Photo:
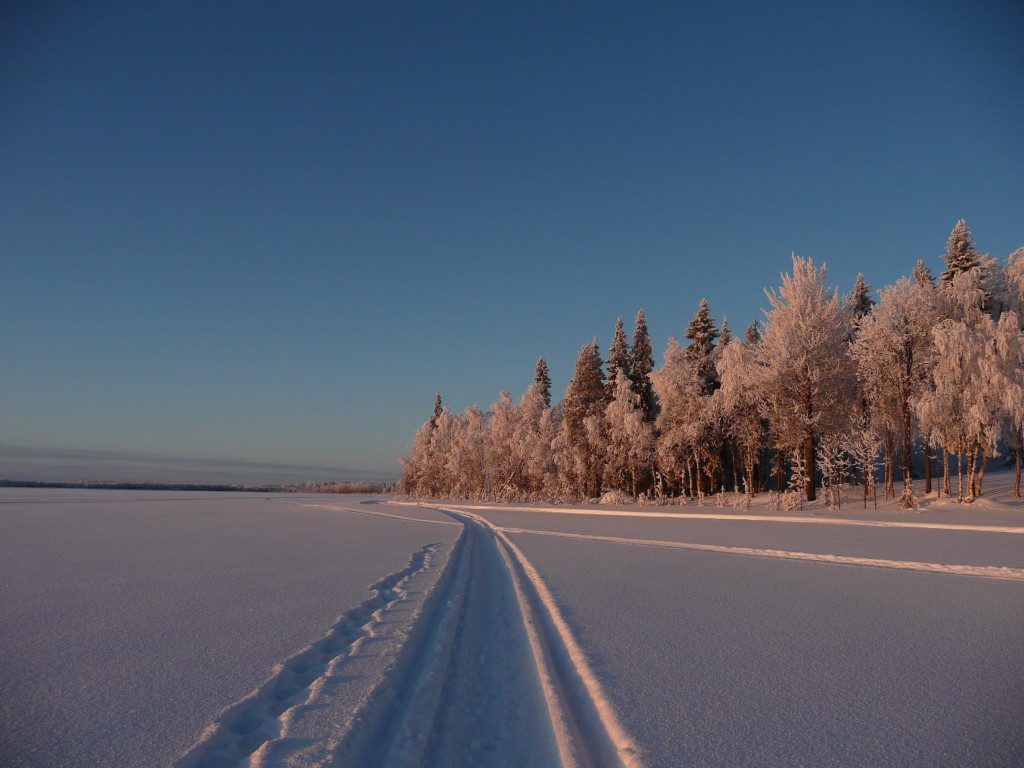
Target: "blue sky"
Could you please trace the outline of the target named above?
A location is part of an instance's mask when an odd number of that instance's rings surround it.
[[[518,397],[529,384],[537,356],[547,356],[557,390],[565,389],[578,349],[596,335],[606,350],[617,318],[645,308],[658,359],[670,335],[682,335],[702,296],[739,331],[758,316],[794,252],[828,263],[831,280],[846,292],[860,270],[877,289],[909,271],[919,257],[938,272],[946,238],[958,218],[967,218],[980,249],[1002,259],[1024,242],[1024,9],[1018,2],[767,3],[628,5],[479,4],[23,3],[0,11],[0,336],[4,353],[0,402],[0,476],[165,479],[201,466],[207,479],[392,477],[438,390],[452,407],[489,406],[504,387]]]

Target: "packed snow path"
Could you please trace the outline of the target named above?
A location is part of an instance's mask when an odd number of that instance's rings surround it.
[[[406,567],[373,585],[375,596],[345,614],[327,635],[276,668],[261,687],[230,707],[206,730],[198,743],[174,765],[178,768],[363,765],[374,768],[421,766],[640,766],[635,748],[620,726],[543,583],[513,543],[486,521],[470,513],[438,508],[464,528],[449,560],[429,591],[417,585],[431,574],[437,545],[428,545],[415,553]],[[378,684],[354,707],[346,706],[345,685],[360,665],[386,666]],[[396,518],[383,511],[348,508],[346,512]]]

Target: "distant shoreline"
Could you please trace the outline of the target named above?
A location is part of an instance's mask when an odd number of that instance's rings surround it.
[[[214,492],[294,493],[375,494],[386,493],[392,490],[392,484],[378,482],[361,482],[361,481],[283,484],[262,483],[250,484],[208,483],[180,483],[105,481],[40,481],[0,479],[0,488],[92,489],[105,490],[197,491]]]

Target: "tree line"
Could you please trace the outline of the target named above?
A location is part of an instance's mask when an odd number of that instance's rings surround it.
[[[896,476],[901,476],[900,505],[913,508],[919,502],[913,485],[923,469],[924,491],[931,494],[935,465],[943,467],[938,492],[967,502],[980,495],[988,461],[1009,449],[1017,458],[1016,494],[1019,498],[1024,421],[1024,247],[1003,262],[979,252],[965,220],[959,220],[948,238],[943,272],[937,280],[920,260],[910,274],[874,293],[861,273],[848,295],[826,285],[826,268],[794,254],[792,273],[782,275],[782,286],[765,290],[771,308],[738,338],[724,319],[720,328],[703,299],[681,342],[672,337],[656,370],[644,310],[638,311],[630,340],[619,318],[605,361],[596,338],[581,349],[563,400],[552,406],[550,376],[545,358],[538,360],[532,385],[517,403],[506,390],[486,413],[476,406],[455,414],[436,396],[433,414],[416,433],[398,488],[412,496],[565,501],[594,498],[610,490],[649,501],[732,492],[744,504],[763,489],[773,492],[773,503],[794,505],[825,492],[831,505],[838,505],[842,488],[852,482],[863,487],[865,505],[880,481],[886,498],[896,498]]]

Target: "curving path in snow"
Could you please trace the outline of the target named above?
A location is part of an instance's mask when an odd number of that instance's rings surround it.
[[[549,592],[529,562],[501,530],[469,511],[424,507],[415,519],[371,508],[323,507],[348,513],[463,526],[450,557],[441,564],[436,556],[440,545],[428,545],[415,552],[406,567],[374,584],[373,597],[347,612],[326,635],[275,668],[261,687],[225,709],[174,768],[269,768],[279,766],[478,766],[539,765],[590,768],[641,766],[637,748],[621,726]]]

